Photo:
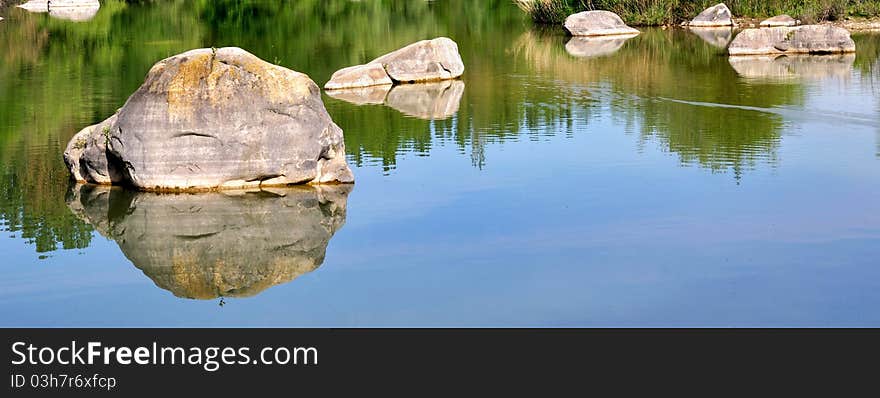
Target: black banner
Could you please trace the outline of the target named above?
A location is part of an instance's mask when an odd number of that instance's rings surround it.
[[[692,330],[452,329],[341,329],[5,329],[3,364],[7,396],[72,396],[170,394],[252,395],[268,391],[329,394],[336,392],[404,392],[451,391],[476,386],[499,391],[517,390],[525,385],[559,388],[563,386],[588,389],[611,381],[620,390],[646,387],[645,383],[686,383],[715,380],[720,383],[765,381],[779,383],[787,374],[800,384],[826,379],[832,374],[844,374],[850,387],[859,382],[872,382],[877,372],[873,363],[880,353],[877,330]]]

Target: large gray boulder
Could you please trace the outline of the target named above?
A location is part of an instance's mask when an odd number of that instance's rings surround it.
[[[465,68],[456,43],[449,38],[441,37],[436,39],[420,41],[380,57],[366,64],[345,68],[336,72],[324,86],[326,90],[344,89],[396,83],[411,83],[437,81],[455,79],[462,76]]]
[[[100,125],[76,136],[68,146],[65,158],[74,178],[82,182],[127,184],[142,190],[188,190],[227,189],[307,183],[353,182],[353,175],[346,162],[342,130],[332,121],[323,104],[318,86],[306,75],[266,62],[239,48],[196,49],[166,59],[153,66],[144,83],[115,115]],[[98,164],[107,161],[107,179],[99,178],[100,170],[83,169],[83,165]],[[84,151],[78,151],[84,136],[88,136]],[[102,138],[106,151],[100,146]]]
[[[227,191],[180,195],[136,192],[108,186],[78,185],[66,197],[71,211],[92,225],[104,236],[115,241],[125,256],[160,288],[170,291],[177,297],[193,299],[213,299],[219,297],[247,297],[256,295],[270,287],[287,283],[322,266],[330,238],[345,224],[347,199],[351,185],[301,186],[248,191]]]
[[[786,27],[747,29],[738,34],[728,48],[729,55],[761,55],[846,53],[855,52],[855,44],[847,30],[829,25],[807,25],[798,27]]]
[[[703,11],[694,18],[689,24],[689,26],[696,27],[712,27],[733,26],[734,24],[732,13],[728,7],[724,3],[719,3]]]
[[[619,35],[630,35],[639,34],[640,31],[626,25],[618,15],[609,11],[600,11],[587,11],[574,14],[567,17],[564,23],[565,28],[572,36],[596,36]]]
[[[788,15],[779,15],[765,20],[760,23],[760,27],[791,27],[799,25],[801,22]]]

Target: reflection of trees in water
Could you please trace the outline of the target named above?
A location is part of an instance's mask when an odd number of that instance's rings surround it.
[[[856,68],[861,74],[864,84],[869,84],[871,88],[878,98],[880,98],[880,33],[854,34],[853,38],[856,44],[857,52],[855,63]],[[880,159],[880,125],[877,125],[877,141],[876,156]],[[877,113],[880,114],[880,101],[878,101],[878,109]]]
[[[563,37],[536,31],[525,32],[513,47],[539,71],[577,85],[596,86],[609,86],[612,93],[604,99],[616,119],[625,121],[627,126],[638,126],[642,140],[652,139],[660,143],[667,150],[677,154],[684,164],[696,163],[716,171],[731,170],[737,178],[760,163],[774,164],[783,124],[781,117],[772,114],[713,105],[745,105],[758,108],[769,108],[780,105],[790,105],[802,102],[802,89],[797,84],[742,84],[724,56],[697,36],[682,30],[648,30],[638,37],[631,39],[615,55],[589,59],[578,59],[562,50]]]

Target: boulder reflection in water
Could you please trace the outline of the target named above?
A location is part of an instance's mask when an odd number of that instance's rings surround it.
[[[272,286],[289,282],[301,275],[315,270],[323,263],[326,249],[330,239],[345,223],[347,198],[352,185],[301,186],[250,191],[230,191],[187,194],[167,194],[145,193],[92,185],[79,185],[71,188],[67,199],[68,205],[73,212],[91,224],[104,236],[115,240],[127,258],[159,287],[172,292],[175,296],[194,299],[213,299],[219,297],[246,297],[255,295]]]
[[[845,79],[852,75],[856,54],[839,54],[837,55],[802,55],[780,56],[767,55],[763,56],[738,56],[729,58],[729,62],[738,75],[746,79],[771,82],[776,81],[780,82],[799,79],[818,80],[833,78]]]
[[[713,47],[722,49],[726,49],[732,40],[734,36],[733,28],[727,27],[692,27],[688,30]]]
[[[446,80],[437,82],[394,85],[396,86],[384,85],[360,88],[332,90],[326,92],[329,97],[358,105],[374,105],[383,104],[406,115],[420,119],[429,120],[440,120],[450,118],[458,112],[466,84],[460,80]]]
[[[611,55],[615,53],[621,49],[627,40],[638,36],[638,34],[630,35],[601,36],[595,37],[572,37],[565,45],[566,51],[571,55],[580,58],[593,58]]]

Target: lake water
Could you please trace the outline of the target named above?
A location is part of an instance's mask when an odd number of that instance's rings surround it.
[[[609,41],[570,41],[559,28],[536,28],[508,1],[171,1],[134,4],[108,0],[91,20],[80,22],[13,9],[1,12],[0,37],[0,326],[880,326],[880,35],[856,34],[856,56],[729,60],[721,48],[730,32],[645,29],[636,39]],[[467,69],[460,82],[397,88],[356,98],[323,97],[329,112],[345,132],[346,148],[357,182],[351,190],[294,188],[259,194],[156,195],[71,185],[60,155],[73,133],[112,114],[138,86],[156,61],[193,48],[239,46],[266,60],[308,74],[321,86],[337,68],[365,62],[413,41],[445,35],[457,41]]]

